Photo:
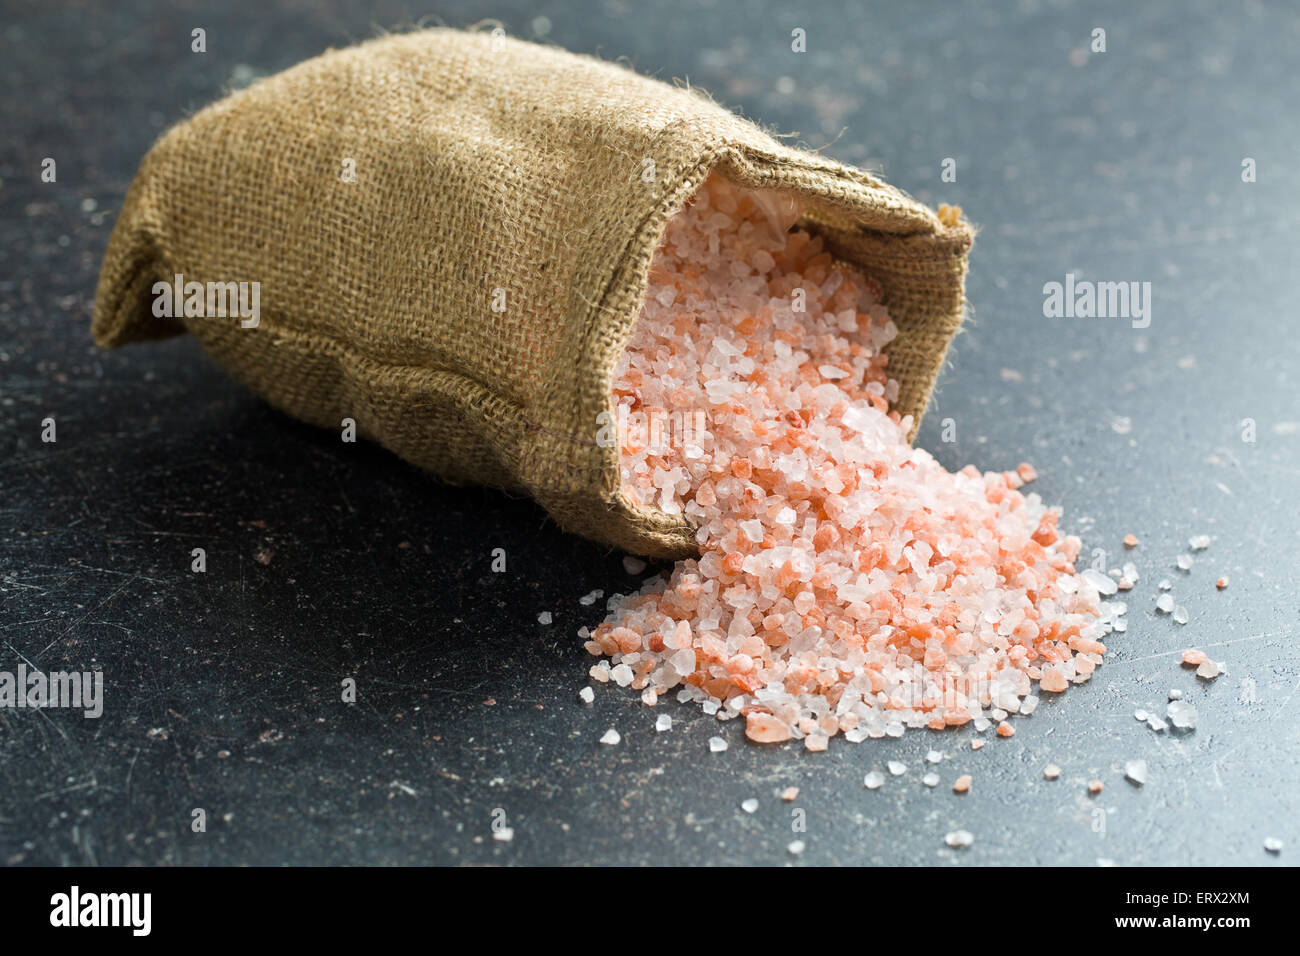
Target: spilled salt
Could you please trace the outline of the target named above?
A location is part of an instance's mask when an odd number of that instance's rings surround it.
[[[1060,512],[1020,488],[1035,477],[1032,467],[983,474],[969,466],[953,474],[906,440],[911,421],[889,410],[899,393],[883,350],[898,334],[875,281],[835,261],[818,236],[769,219],[770,196],[737,189],[715,175],[671,222],[652,265],[646,301],[613,376],[612,403],[654,421],[657,409],[666,428],[629,428],[619,436],[623,494],[634,503],[683,515],[696,526],[701,556],[679,561],[667,578],[655,577],[635,594],[615,599],[585,646],[632,672],[631,689],[670,692],[720,717],[745,716],[747,737],[766,744],[799,739],[814,751],[838,734],[853,742],[975,722],[978,731],[1033,707],[1035,683],[1053,693],[1090,678],[1124,609],[1103,600],[1118,590],[1114,578],[1096,571],[1074,572],[1081,541],[1057,531]]]

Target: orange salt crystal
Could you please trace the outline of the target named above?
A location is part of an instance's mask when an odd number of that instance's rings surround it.
[[[1037,473],[1033,466],[1028,463],[1022,463],[1017,467],[1016,472],[1022,482],[1027,483],[1037,480]]]
[[[1104,786],[1103,782],[1097,778],[1088,783],[1088,791],[1093,794],[1099,793],[1103,790]]]
[[[791,786],[786,788],[781,795],[781,799],[786,802],[791,802],[795,800],[799,793],[799,788]]]
[[[1064,675],[1057,670],[1053,669],[1049,669],[1044,671],[1040,680],[1040,690],[1059,693],[1064,691],[1068,686],[1068,682]]]
[[[1126,548],[1131,549],[1137,547],[1139,542],[1137,537],[1131,533],[1125,535],[1123,539],[1123,543]]]
[[[983,748],[984,742],[983,740],[975,739],[970,742],[971,750],[977,751]]]
[[[1204,663],[1208,659],[1206,654],[1202,651],[1195,649],[1189,649],[1182,652],[1181,661],[1184,665],[1191,666],[1198,666]]]
[[[746,720],[746,736],[753,741],[760,743],[777,743],[787,741],[791,738],[791,731],[790,727],[771,714],[754,712],[747,715]]]
[[[953,791],[959,794],[963,794],[969,791],[972,783],[972,779],[970,775],[960,775],[954,782],[953,787]]]
[[[1011,724],[1004,720],[999,723],[996,729],[996,732],[999,737],[1008,738],[1015,734],[1015,729]]]
[[[1225,576],[1219,578],[1216,582],[1216,587],[1221,590],[1226,588],[1229,583],[1229,578]]]

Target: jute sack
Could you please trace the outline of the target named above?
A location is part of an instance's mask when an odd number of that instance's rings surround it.
[[[336,428],[351,417],[359,433],[449,481],[487,484],[535,497],[561,526],[634,553],[676,558],[697,552],[693,534],[682,518],[633,504],[620,494],[618,448],[597,441],[599,413],[609,410],[611,373],[640,308],[652,257],[667,223],[714,168],[740,186],[788,191],[803,199],[806,225],[822,235],[835,256],[860,265],[880,283],[901,335],[889,347],[891,373],[902,385],[896,410],[919,421],[963,309],[963,279],[973,230],[954,216],[944,217],[860,170],[785,145],[706,98],[595,59],[487,34],[438,29],[388,37],[328,52],[219,101],[167,132],[142,161],[107,247],[96,297],[93,334],[103,347],[191,332],[230,374],[277,407],[309,423]],[[154,285],[184,283],[259,283],[259,323],[250,329],[237,317],[187,316],[177,301],[169,318]]]

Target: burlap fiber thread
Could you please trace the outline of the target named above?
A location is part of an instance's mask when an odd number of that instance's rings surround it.
[[[535,497],[564,528],[645,556],[679,557],[697,552],[692,531],[680,517],[633,505],[619,493],[618,449],[597,444],[597,415],[609,408],[611,373],[643,301],[650,262],[668,221],[714,168],[741,186],[789,191],[803,197],[807,225],[823,235],[836,256],[858,264],[881,283],[901,335],[889,348],[891,371],[903,388],[896,409],[919,420],[964,311],[963,282],[973,230],[963,221],[946,226],[930,209],[862,171],[787,146],[693,90],[677,88],[596,59],[485,34],[439,29],[382,38],[317,57],[221,100],[168,131],[142,161],[107,247],[96,297],[93,334],[104,347],[191,332],[230,374],[277,407],[307,422],[334,428],[350,416],[361,434],[449,481],[486,484]],[[260,282],[261,321],[257,328],[241,328],[238,318],[158,318],[151,286],[178,274],[188,282]],[[340,175],[351,159],[356,182]]]

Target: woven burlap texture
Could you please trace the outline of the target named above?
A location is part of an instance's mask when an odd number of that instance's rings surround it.
[[[713,169],[740,186],[787,191],[803,198],[807,225],[823,235],[836,256],[860,265],[880,283],[901,335],[889,348],[891,374],[902,384],[896,409],[919,420],[964,311],[963,284],[972,231],[966,222],[944,223],[925,206],[862,171],[786,146],[698,92],[669,85],[601,60],[488,34],[439,29],[382,38],[324,54],[227,97],[169,130],[149,152],[133,181],[106,250],[96,298],[92,333],[106,347],[190,331],[231,375],[286,413],[324,427],[352,417],[362,435],[449,481],[487,484],[535,497],[562,527],[641,555],[678,557],[697,552],[693,534],[682,518],[631,503],[620,493],[618,449],[597,442],[597,416],[610,408],[610,376],[643,300],[650,262],[667,224]],[[259,282],[261,318],[257,328],[242,328],[238,318],[158,318],[151,287],[179,274],[188,282]]]

